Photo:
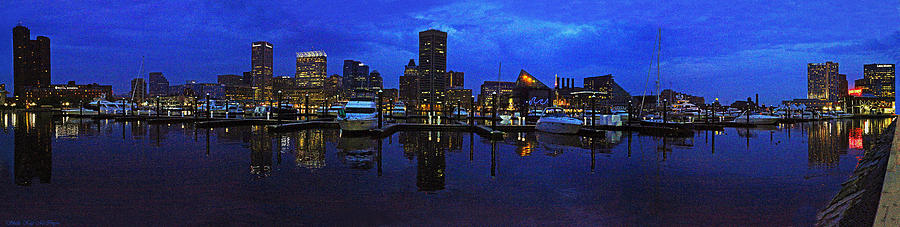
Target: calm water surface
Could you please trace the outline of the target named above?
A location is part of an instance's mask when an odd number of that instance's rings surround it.
[[[211,224],[352,224],[423,225],[427,224],[674,225],[813,225],[817,213],[841,187],[877,134],[883,133],[892,120],[837,120],[749,129],[728,128],[723,132],[700,132],[689,138],[668,138],[645,136],[635,133],[612,132],[594,138],[537,133],[511,133],[502,141],[491,141],[467,132],[400,132],[383,139],[342,136],[340,130],[322,129],[276,134],[257,126],[205,129],[197,129],[191,124],[155,124],[83,119],[52,119],[49,115],[21,112],[2,112],[0,139],[0,172],[7,177],[0,178],[0,220],[48,221],[76,225],[141,223],[206,225]]]

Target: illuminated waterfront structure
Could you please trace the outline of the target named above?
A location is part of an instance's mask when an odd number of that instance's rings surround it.
[[[170,85],[169,82],[164,75],[160,72],[151,72],[149,74],[148,95],[153,96],[165,96],[169,93],[168,89]]]
[[[66,84],[61,84],[37,87],[27,89],[23,96],[27,100],[44,100],[43,103],[56,104],[63,102],[77,103],[79,101],[90,101],[96,98],[103,97],[112,97],[112,85],[100,85],[96,84],[78,85],[73,81],[70,81]]]
[[[864,67],[864,78],[861,80],[865,81],[865,87],[863,93],[871,94],[877,97],[894,99],[895,95],[895,64],[866,64]]]
[[[524,117],[529,110],[542,110],[547,107],[554,105],[551,101],[553,95],[553,90],[533,76],[524,70],[521,70],[515,83],[515,87],[513,90],[513,98],[515,109],[522,113]]]
[[[830,62],[824,63],[808,63],[808,99],[815,99],[833,101],[839,100],[844,95],[847,93],[847,83],[845,77],[842,82],[840,76],[838,63]],[[843,84],[843,88],[839,87]]]
[[[40,87],[50,85],[51,76],[50,55],[50,41],[48,37],[42,36],[37,36],[35,40],[30,40],[30,30],[20,24],[13,28],[13,47],[14,95],[19,97],[25,94],[26,90],[32,87]]]

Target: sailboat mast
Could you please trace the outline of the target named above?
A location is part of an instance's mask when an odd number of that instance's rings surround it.
[[[143,68],[144,60],[144,56],[142,56],[141,59],[141,61],[139,69],[138,78],[142,78]],[[134,89],[134,84],[132,84],[131,101],[134,102],[135,95],[136,89]],[[149,77],[148,80],[149,82]]]
[[[657,78],[656,82],[657,98],[657,106],[659,106],[660,102],[661,95],[660,84],[660,73],[661,43],[661,29],[660,27],[658,31],[657,50],[657,62],[656,60],[657,68]]]

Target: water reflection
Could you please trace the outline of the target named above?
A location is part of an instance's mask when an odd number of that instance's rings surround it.
[[[373,140],[368,137],[358,136],[342,136],[338,144],[338,153],[345,165],[355,169],[369,169],[373,168],[374,155],[375,151],[375,144]]]
[[[11,116],[18,123],[13,123],[14,129],[14,166],[15,184],[22,186],[28,186],[32,184],[34,178],[38,178],[41,183],[51,183],[52,161],[52,144],[51,137],[53,134],[52,125],[49,118],[39,117],[34,113],[18,113]]]
[[[251,126],[251,133],[250,131],[251,139],[249,140],[250,146],[250,173],[258,178],[263,178],[267,177],[271,174],[273,162],[272,142],[271,138],[267,134],[264,126]]]

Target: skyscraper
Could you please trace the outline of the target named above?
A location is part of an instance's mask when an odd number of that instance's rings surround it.
[[[327,76],[327,54],[323,51],[309,51],[307,52],[298,52],[296,60],[296,72],[295,77],[298,81],[298,85],[302,88],[317,88],[321,89]]]
[[[164,75],[160,72],[150,72],[149,75],[149,79],[148,92],[150,96],[167,96],[169,91],[168,92],[169,86],[169,82]]]
[[[263,100],[272,98],[271,94],[273,75],[273,45],[265,41],[252,42],[251,70],[252,74],[250,83],[252,87],[256,88],[254,96],[256,100]]]
[[[382,89],[383,87],[383,79],[381,75],[377,70],[373,70],[369,75],[368,83],[368,87],[372,89]]]
[[[29,87],[48,86],[50,83],[51,76],[50,67],[50,42],[49,38],[42,36],[37,36],[35,40],[30,40],[30,30],[20,24],[13,28],[14,80],[14,96],[22,96]]]
[[[343,66],[343,81],[342,83],[345,93],[350,96],[355,96],[365,92],[370,88],[369,66],[366,65],[359,61],[351,60],[345,60]]]
[[[432,111],[441,109],[444,98],[444,93],[449,87],[446,73],[447,39],[447,33],[438,30],[430,29],[419,33],[419,64],[418,68],[419,78],[418,82],[419,88],[419,92],[421,92],[419,103],[427,105],[427,108]]]
[[[866,64],[864,67],[864,79],[868,93],[878,97],[894,99],[895,95],[895,64]]]
[[[146,96],[147,90],[147,85],[144,79],[142,78],[136,78],[131,81],[131,90],[129,94],[133,101],[134,100],[138,100],[136,101],[142,100],[147,97]]]
[[[842,84],[838,70],[839,66],[838,63],[828,62],[824,63],[808,63],[808,99],[817,99],[831,101],[836,101],[847,92],[846,86],[840,90],[840,85]]]
[[[414,109],[417,105],[417,100],[419,96],[418,86],[418,71],[414,59],[410,59],[409,63],[405,67],[404,73],[399,79],[399,99],[406,103],[407,108]]]

